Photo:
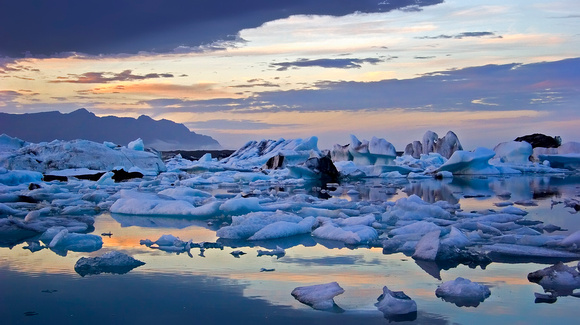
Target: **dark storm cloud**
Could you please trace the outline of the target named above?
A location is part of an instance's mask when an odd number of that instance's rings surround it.
[[[174,77],[173,74],[167,73],[157,74],[159,73],[152,73],[144,75],[136,75],[132,73],[132,70],[125,70],[120,73],[102,72],[88,72],[80,75],[70,74],[65,77],[59,77],[55,80],[49,81],[52,83],[105,83],[119,81],[132,81],[149,79],[166,78],[170,78]]]
[[[296,61],[288,62],[272,63],[271,66],[276,67],[278,71],[285,71],[291,68],[313,67],[332,68],[349,69],[356,68],[360,68],[363,63],[376,64],[384,61],[384,60],[376,58],[357,59],[349,58],[341,58],[339,59],[316,59],[312,60],[306,59],[300,59]]]
[[[502,38],[502,36],[496,36],[495,33],[491,32],[464,32],[459,34],[449,35],[443,34],[436,36],[427,36],[415,37],[418,39],[459,39],[468,38],[475,37],[473,38],[486,37],[490,37],[494,36],[498,38]]]
[[[258,27],[265,22],[298,14],[329,15],[340,16],[356,12],[372,12],[387,11],[405,8],[417,8],[441,3],[444,0],[393,0],[389,1],[365,0],[354,1],[350,0],[287,0],[283,1],[261,0],[226,0],[222,1],[176,0],[161,1],[157,0],[60,0],[56,1],[36,0],[5,0],[0,2],[0,56],[23,57],[28,52],[35,56],[50,56],[64,52],[77,52],[95,55],[125,53],[134,54],[140,51],[159,52],[171,52],[175,49],[193,47],[221,40],[234,40],[240,29]]]

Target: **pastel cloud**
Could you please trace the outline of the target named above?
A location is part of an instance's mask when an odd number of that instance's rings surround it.
[[[168,78],[172,78],[175,76],[170,73],[151,73],[143,75],[137,75],[132,73],[132,70],[125,70],[119,73],[105,72],[87,72],[80,75],[70,74],[65,77],[57,77],[57,79],[48,81],[52,83],[107,83],[121,81],[132,81],[149,79]]]

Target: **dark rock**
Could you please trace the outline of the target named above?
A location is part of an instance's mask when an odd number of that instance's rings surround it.
[[[284,156],[282,155],[278,155],[271,157],[261,168],[262,170],[267,169],[274,169],[283,168],[284,160]]]
[[[123,169],[119,169],[121,170],[113,170],[114,176],[113,174],[112,179],[116,182],[120,182],[124,180],[132,179],[137,178],[141,178],[145,175],[139,172],[127,172]]]
[[[514,141],[522,142],[523,141],[530,143],[532,146],[532,148],[540,147],[547,148],[558,148],[561,144],[561,138],[558,136],[553,137],[538,133],[534,133],[534,134],[517,137]]]
[[[30,183],[28,187],[29,190],[32,190],[41,188],[42,187],[38,184],[34,183]]]
[[[75,175],[73,176],[78,179],[85,180],[97,181],[106,173],[102,172],[100,172],[93,174]]]
[[[65,176],[51,175],[43,175],[43,179],[45,182],[58,181],[63,182],[67,182],[68,180],[69,179]]]
[[[321,181],[326,182],[337,182],[339,178],[339,173],[332,161],[330,157],[324,156],[320,158],[315,157],[309,158],[304,164],[304,166],[315,172],[320,174]]]

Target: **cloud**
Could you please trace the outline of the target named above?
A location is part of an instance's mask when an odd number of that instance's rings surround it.
[[[265,87],[280,87],[280,85],[261,79],[249,79],[251,80],[247,80],[247,84],[238,85],[230,86],[232,88],[244,88]]]
[[[486,31],[482,32],[465,32],[457,34],[450,35],[446,34],[442,34],[437,36],[426,36],[416,37],[416,39],[455,39],[472,38],[487,37],[491,37],[502,38],[502,36],[496,36],[496,34],[492,32],[489,32]]]
[[[49,81],[51,83],[82,83],[80,84],[89,83],[105,83],[121,81],[132,81],[149,79],[168,78],[173,78],[174,74],[166,73],[159,74],[157,73],[151,73],[144,75],[136,75],[132,73],[132,70],[125,70],[119,73],[105,72],[88,72],[80,75],[70,74],[65,77],[57,77],[57,79]]]
[[[188,128],[195,129],[206,129],[229,130],[260,130],[271,129],[281,127],[285,127],[300,126],[300,124],[275,124],[243,119],[241,120],[216,119],[214,120],[200,121],[185,123]]]
[[[348,58],[341,58],[339,59],[300,59],[296,61],[275,63],[269,64],[273,67],[277,67],[277,71],[285,71],[291,68],[313,67],[332,68],[348,69],[357,68],[361,68],[363,63],[376,64],[384,61],[383,59],[375,58],[358,59]]]
[[[243,97],[227,91],[227,88],[222,88],[213,83],[201,83],[189,85],[168,84],[160,83],[127,83],[129,84],[109,85],[76,91],[80,95],[91,95],[114,94],[130,94],[143,95],[149,97],[177,98],[203,100],[219,98],[236,98]]]
[[[64,52],[78,52],[92,55],[125,53],[134,54],[143,51],[166,53],[179,49],[188,51],[192,48],[204,44],[212,44],[219,40],[232,41],[240,30],[259,26],[266,22],[298,14],[343,16],[355,12],[383,12],[411,6],[422,7],[442,3],[442,0],[393,0],[379,4],[378,0],[362,0],[358,1],[342,0],[283,0],[279,1],[263,0],[240,1],[236,0],[208,1],[175,0],[168,2],[161,2],[157,0],[93,0],[31,1],[5,0],[0,5],[0,38],[2,42],[0,56],[23,57],[29,52],[36,56],[50,56]]]
[[[255,92],[252,96],[235,98],[224,96],[220,98],[172,98],[168,97],[144,101],[146,105],[158,112],[185,112],[212,113],[221,112],[245,114],[252,113],[300,112],[361,111],[400,109],[424,112],[478,111],[484,108],[489,111],[505,111],[530,109],[533,105],[534,110],[552,110],[557,104],[559,110],[564,108],[560,106],[573,107],[580,97],[577,87],[580,82],[580,75],[573,72],[580,70],[580,58],[529,64],[519,64],[489,65],[452,70],[438,71],[412,79],[392,79],[369,82],[341,81],[320,81],[304,89]],[[249,81],[260,83],[259,79]]]
[[[313,89],[262,92],[252,99],[255,103],[262,102],[261,108],[252,111],[330,111],[343,110],[350,111],[401,108],[425,111],[465,111],[481,109],[483,100],[493,98],[493,106],[485,105],[486,109],[499,111],[503,110],[524,109],[533,103],[536,110],[549,110],[552,105],[573,105],[580,97],[577,87],[580,82],[580,75],[571,72],[580,70],[580,58],[529,64],[516,64],[490,65],[453,70],[436,72],[412,79],[400,80],[395,79],[372,82],[334,81],[318,82]],[[236,109],[241,112],[248,103],[244,100]],[[550,89],[548,94],[545,89]]]

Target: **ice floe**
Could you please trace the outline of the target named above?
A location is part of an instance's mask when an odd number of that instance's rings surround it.
[[[310,306],[315,309],[322,310],[329,310],[336,306],[333,298],[338,295],[344,293],[344,289],[336,282],[329,283],[299,287],[295,288],[291,293],[292,296],[300,302]]]
[[[482,284],[470,281],[471,280],[459,277],[454,280],[445,282],[438,286],[435,292],[436,296],[441,298],[445,301],[453,303],[459,307],[476,307],[487,298],[491,295],[491,293],[488,287]]]
[[[383,316],[391,321],[408,321],[415,320],[417,316],[417,303],[413,300],[402,291],[390,291],[387,286],[383,286],[383,293],[377,298],[378,302],[374,305],[385,315]]]
[[[145,263],[130,256],[124,253],[116,251],[111,251],[97,257],[81,257],[76,263],[74,267],[75,271],[81,276],[94,275],[102,273],[125,274],[135,268],[145,264]]]

